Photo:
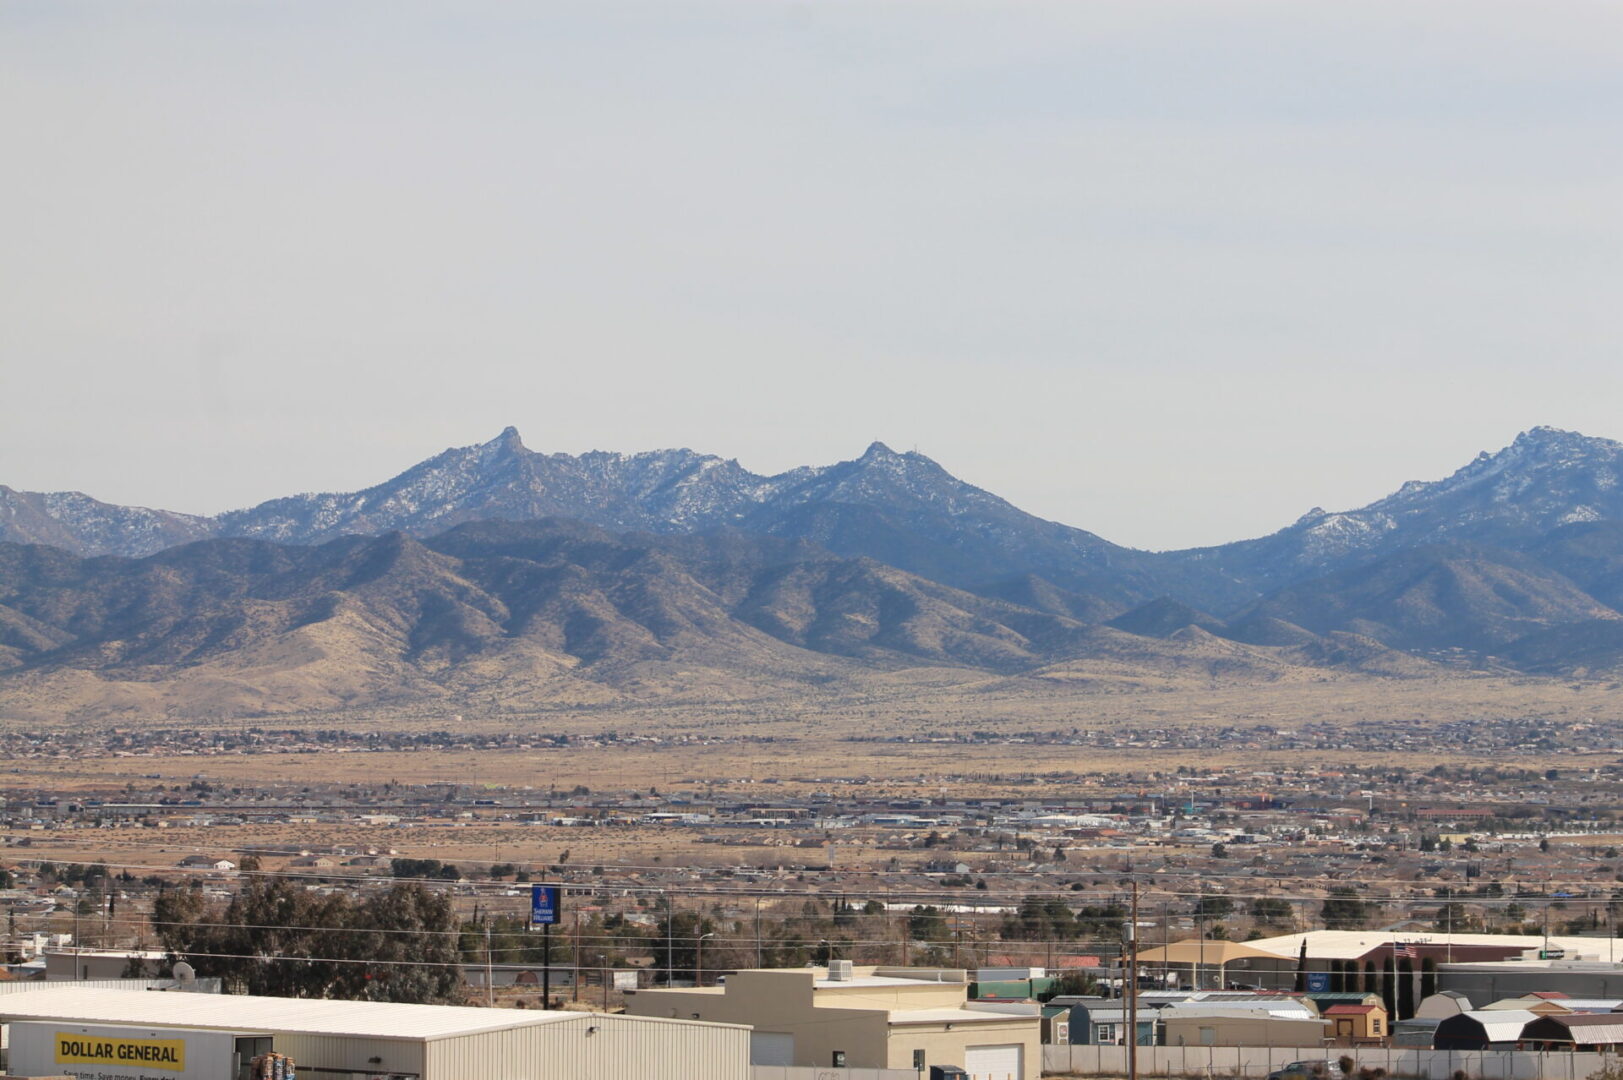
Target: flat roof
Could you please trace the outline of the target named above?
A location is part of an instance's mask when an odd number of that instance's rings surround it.
[[[1023,1015],[989,1011],[943,1008],[943,1009],[890,1011],[888,1021],[891,1025],[921,1023],[966,1023],[1028,1021],[1035,1023],[1039,1018],[1037,1014]]]
[[[145,992],[66,986],[0,998],[0,1019],[7,1021],[43,1020],[89,1024],[153,1026],[252,1032],[262,1031],[424,1041],[580,1019],[588,1013],[256,996]]]
[[[870,975],[864,976],[860,975],[845,979],[815,978],[813,984],[815,989],[854,987],[872,988],[877,987],[924,987],[937,989],[948,988],[962,988],[967,985],[963,983],[952,983],[929,980]]]
[[[1522,950],[1541,950],[1547,946],[1564,950],[1568,958],[1577,955],[1597,955],[1607,948],[1607,939],[1564,936],[1512,935],[1372,930],[1315,930],[1307,932],[1253,940],[1243,943],[1248,947],[1288,960],[1297,959],[1303,942],[1307,943],[1309,956],[1315,959],[1348,959],[1360,957],[1374,948],[1398,944],[1426,945],[1434,948],[1484,946]]]

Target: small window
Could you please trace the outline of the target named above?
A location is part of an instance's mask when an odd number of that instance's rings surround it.
[[[926,1067],[926,1051],[922,1048],[918,1049],[914,1049],[912,1053],[912,1066],[915,1071],[923,1071]]]
[[[844,1068],[846,1065],[846,1052],[842,1050],[836,1050],[832,1052],[832,1067],[839,1068]]]

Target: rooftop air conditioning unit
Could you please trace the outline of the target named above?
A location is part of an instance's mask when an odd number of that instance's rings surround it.
[[[828,962],[828,978],[832,981],[851,981],[854,977],[854,968],[853,961],[836,959]]]

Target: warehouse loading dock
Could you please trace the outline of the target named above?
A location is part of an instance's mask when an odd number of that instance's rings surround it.
[[[45,1064],[44,1075],[70,1075],[92,1080],[118,1075],[150,1080],[186,1080],[194,1074],[216,1080],[232,1076],[233,1056],[244,1049],[237,1039],[257,1037],[255,1052],[273,1049],[294,1059],[300,1077],[312,1080],[531,1080],[538,1076],[566,1076],[579,1080],[636,1080],[674,1075],[701,1080],[749,1080],[749,1029],[738,1025],[618,1015],[246,996],[143,993],[66,987],[0,998],[0,1019],[14,1035],[24,1035],[29,1069]],[[191,1072],[193,1061],[209,1061],[208,1074]],[[111,1068],[104,1061],[117,1061],[124,1045],[123,1067]],[[64,1039],[71,1045],[67,1053],[58,1053]],[[46,1051],[49,1061],[33,1060]]]

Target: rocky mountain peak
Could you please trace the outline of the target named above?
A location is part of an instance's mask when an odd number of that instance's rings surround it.
[[[486,449],[493,449],[508,452],[527,451],[519,432],[515,426],[509,425],[503,429],[501,433],[489,442],[484,445]]]
[[[1513,447],[1585,446],[1595,444],[1609,444],[1615,447],[1619,445],[1613,441],[1547,425],[1537,425],[1519,434],[1512,443]]]

